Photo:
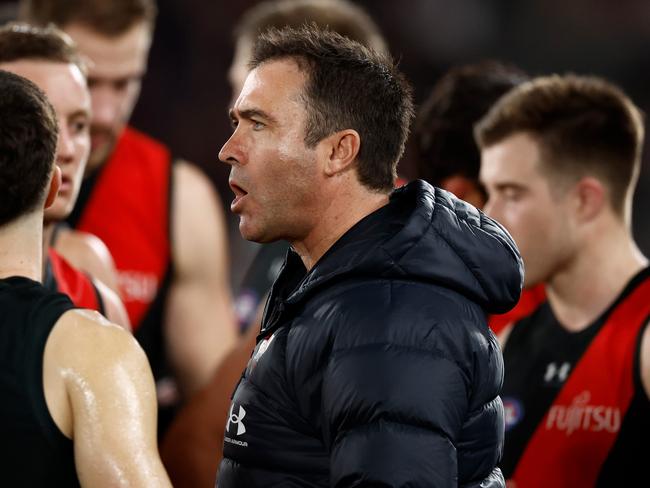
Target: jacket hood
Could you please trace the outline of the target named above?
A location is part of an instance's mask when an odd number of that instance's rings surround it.
[[[359,277],[371,279],[400,279],[425,282],[450,288],[482,306],[489,313],[505,313],[517,304],[523,284],[523,262],[514,242],[502,226],[471,205],[450,194],[419,179],[392,192],[389,204],[361,220],[334,244],[305,277],[301,283],[287,299],[288,303],[297,303],[306,295],[331,281]]]

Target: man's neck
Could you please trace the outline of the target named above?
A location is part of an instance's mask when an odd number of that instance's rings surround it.
[[[36,212],[30,215],[23,217],[0,228],[0,278],[6,278],[12,276],[21,276],[29,278],[35,281],[42,281],[42,261],[43,243],[42,222],[43,216],[42,212]]]
[[[52,222],[45,222],[43,229],[42,261],[41,270],[42,270],[41,275],[44,279],[45,275],[45,272],[48,260],[48,253],[52,239],[55,229],[56,223]]]
[[[616,299],[633,276],[648,265],[648,261],[639,250],[629,233],[622,225],[592,238],[587,246],[580,250],[572,262],[554,276],[546,285],[549,302],[559,322],[567,329],[573,331],[583,330],[596,320]]]
[[[317,223],[307,237],[299,241],[292,241],[291,243],[294,249],[300,256],[307,270],[311,269],[333,244],[360,220],[387,204],[389,200],[389,194],[372,191],[360,185],[353,185],[346,191],[338,191],[337,195],[327,201],[328,203],[319,216]]]

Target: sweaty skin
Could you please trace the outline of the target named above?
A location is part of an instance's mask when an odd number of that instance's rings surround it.
[[[213,186],[203,172],[189,162],[179,160],[172,168],[171,239],[174,272],[164,313],[163,336],[169,360],[182,395],[186,397],[208,382],[217,365],[233,346],[236,338],[235,320],[229,286],[228,251],[223,212]],[[106,37],[82,22],[72,22],[63,26],[63,30],[76,42],[80,52],[93,62],[89,65],[88,82],[92,103],[91,138],[91,154],[86,172],[95,170],[106,163],[129,119],[138,97],[151,43],[151,25],[145,21],[136,23],[125,32],[113,37]]]
[[[133,337],[118,326],[107,321],[96,312],[81,310],[71,310],[62,315],[50,334],[45,347],[43,370],[43,380],[46,402],[53,419],[63,434],[73,441],[77,473],[82,486],[94,487],[125,486],[167,487],[171,486],[158,455],[156,440],[156,400],[153,379],[145,355]]]

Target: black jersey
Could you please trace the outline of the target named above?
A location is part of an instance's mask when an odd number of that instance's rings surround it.
[[[43,386],[43,355],[48,336],[61,315],[75,306],[64,294],[50,292],[39,283],[22,277],[12,277],[0,280],[0,463],[0,485],[10,487],[70,487],[79,486],[74,464],[72,441],[63,435],[56,425],[47,408]]]
[[[536,486],[626,486],[625,480],[646,474],[643,445],[650,434],[650,403],[641,384],[639,360],[640,339],[649,319],[650,309],[650,269],[645,269],[633,278],[613,304],[593,323],[580,332],[569,332],[558,321],[547,301],[530,316],[518,322],[511,331],[504,349],[505,377],[502,395],[506,413],[506,433],[503,459],[501,465],[505,477],[515,481],[517,488]],[[580,476],[580,482],[569,481],[574,474]],[[546,473],[552,473],[553,484]]]

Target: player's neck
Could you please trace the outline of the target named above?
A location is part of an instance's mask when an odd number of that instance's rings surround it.
[[[291,242],[295,250],[300,256],[306,268],[310,270],[332,245],[360,220],[387,204],[389,200],[389,194],[374,192],[357,183],[353,183],[344,188],[335,189],[334,194],[329,198],[323,198],[324,207],[310,233],[303,240]]]
[[[45,222],[43,228],[42,251],[42,255],[41,276],[45,277],[45,270],[47,265],[48,257],[48,252],[52,238],[55,230],[56,222]]]
[[[34,212],[0,228],[0,279],[12,276],[22,276],[37,281],[42,281],[42,253],[43,245],[42,222],[43,216],[42,212]]]
[[[639,250],[627,229],[622,225],[610,229],[599,236],[589,239],[588,245],[584,246],[564,269],[554,275],[546,287],[549,301],[559,322],[571,331],[579,331],[590,325],[613,303],[633,276],[648,265],[648,261]]]

